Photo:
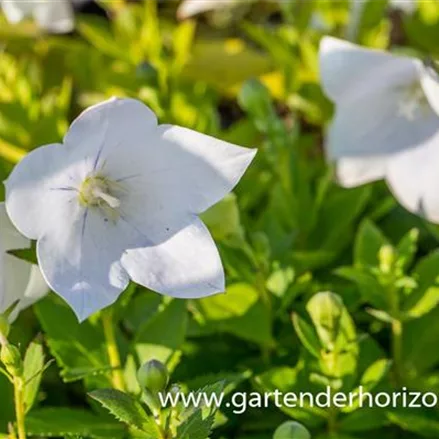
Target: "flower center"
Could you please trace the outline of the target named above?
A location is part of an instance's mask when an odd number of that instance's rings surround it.
[[[106,209],[111,209],[115,210],[119,208],[121,203],[119,199],[112,193],[112,187],[114,190],[114,183],[102,176],[97,175],[88,177],[83,181],[79,189],[79,200],[82,205],[89,207],[98,207]]]
[[[427,111],[429,107],[428,101],[422,88],[421,84],[417,80],[411,84],[402,88],[400,92],[400,99],[398,105],[398,114],[402,116],[409,121],[413,121],[423,116],[423,113]]]

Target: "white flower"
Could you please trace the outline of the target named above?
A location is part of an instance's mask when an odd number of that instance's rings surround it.
[[[148,107],[136,100],[114,98],[86,110],[74,121],[64,139],[64,145],[53,144],[34,150],[16,166],[6,183],[6,205],[9,216],[18,229],[28,238],[37,240],[37,255],[41,270],[50,287],[67,301],[81,319],[114,302],[131,280],[160,293],[181,298],[197,298],[224,291],[224,272],[216,247],[208,231],[197,215],[223,198],[237,183],[254,157],[256,151],[236,146],[182,127],[157,124],[156,117]]]
[[[8,21],[14,24],[19,22],[28,17],[34,18],[35,20],[42,29],[55,33],[66,33],[71,32],[74,28],[74,14],[72,5],[69,0],[0,0],[1,7]]]
[[[22,236],[14,227],[11,223],[7,215],[4,203],[0,203],[0,314],[4,313],[14,302],[19,301],[17,305],[10,316],[12,321],[18,315],[19,311],[29,306],[42,297],[47,293],[49,289],[42,276],[38,267],[7,253],[10,250],[25,249],[30,247],[30,241]]]
[[[413,58],[396,56],[385,52],[366,49],[331,37],[322,39],[320,50],[321,78],[325,92],[336,103],[336,113],[328,132],[326,146],[328,157],[336,162],[338,179],[343,186],[350,187],[385,178],[398,200],[410,211],[423,215],[435,222],[439,222],[439,171],[439,118],[434,108],[439,112],[439,86],[434,73],[419,60]]]

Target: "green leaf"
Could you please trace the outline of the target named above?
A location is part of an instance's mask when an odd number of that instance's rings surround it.
[[[365,407],[348,414],[347,416],[343,417],[340,423],[340,428],[342,432],[351,433],[364,432],[377,429],[386,426],[390,423],[387,417],[385,410],[378,408],[372,408]]]
[[[394,411],[388,413],[388,419],[393,423],[397,425],[402,429],[411,433],[413,433],[422,437],[431,438],[437,438],[439,435],[439,420],[437,417],[433,418],[425,413],[417,413],[407,410],[398,412]]]
[[[372,390],[385,376],[389,370],[391,366],[391,361],[386,359],[380,359],[373,363],[365,372],[361,378],[360,383],[366,391]]]
[[[26,424],[27,432],[30,436],[45,437],[55,437],[78,436],[85,438],[98,439],[117,439],[126,436],[122,425],[116,422],[102,418],[84,410],[68,408],[45,408],[30,412],[26,418]]]
[[[416,252],[418,248],[419,230],[417,229],[412,229],[402,238],[398,244],[397,249],[398,256],[397,260],[397,264],[399,268],[403,271],[411,264],[415,256]]]
[[[417,319],[407,322],[404,327],[403,350],[408,369],[414,369],[418,375],[432,368],[439,363],[439,351],[437,348],[437,342],[439,335],[439,307],[435,307],[432,311]]]
[[[44,369],[44,356],[43,347],[40,341],[35,340],[30,343],[24,358],[24,377],[25,385],[24,398],[26,410],[26,414],[31,409],[35,402],[41,382],[43,369]]]
[[[303,377],[301,373],[300,366],[295,368],[285,367],[279,367],[271,369],[256,377],[255,382],[259,390],[263,392],[271,393],[277,390],[283,393],[293,392],[297,392],[304,388],[311,392],[310,386],[308,381],[302,381]],[[316,427],[322,424],[327,416],[324,409],[309,406],[301,407],[292,407],[284,405],[280,408],[283,412],[308,426]],[[318,391],[322,390],[319,387]]]
[[[309,353],[315,357],[320,358],[322,347],[320,340],[317,334],[312,326],[310,325],[297,314],[292,314],[292,321],[296,332],[300,340]]]
[[[188,407],[184,407],[183,413],[181,415],[183,418],[188,417],[193,414],[196,410],[200,409],[204,418],[205,418],[211,415],[214,415],[219,408],[214,403],[215,401],[219,401],[223,392],[225,388],[225,381],[219,381],[213,384],[209,384],[198,390],[194,394],[194,400],[200,403],[197,405],[193,405]],[[213,403],[209,406],[205,404],[206,400],[210,401]]]
[[[426,314],[433,310],[439,303],[439,287],[434,287],[428,288],[415,304],[408,310],[404,314],[404,318],[412,318],[412,319],[421,317]]]
[[[188,317],[186,305],[186,300],[174,299],[169,302],[164,308],[160,310],[141,327],[135,340],[135,348],[141,364],[153,359],[159,360],[164,363],[169,363],[174,356],[177,355],[184,341],[186,336]]]
[[[368,266],[372,267],[379,266],[379,261],[378,257],[381,247],[385,245],[391,245],[384,235],[370,220],[366,219],[362,223],[359,228],[356,237],[354,248],[354,264],[360,266]]]
[[[133,397],[123,392],[113,389],[100,389],[89,393],[89,396],[96,400],[120,421],[143,432],[154,434],[156,433],[154,421],[150,418],[148,416],[139,401]]]
[[[215,240],[222,241],[236,237],[238,238],[242,236],[243,232],[240,220],[240,213],[235,194],[231,193],[206,211],[201,216],[202,221],[207,225]]]
[[[77,25],[77,27],[82,36],[92,44],[97,49],[101,52],[111,57],[124,60],[128,58],[128,52],[123,50],[115,40],[113,35],[108,25],[108,21],[101,18],[102,17],[91,16],[81,16]]]
[[[240,317],[246,314],[253,305],[259,301],[259,293],[249,284],[240,283],[238,284],[234,284],[227,288],[226,294],[219,294],[199,300],[197,303],[204,317],[208,320],[212,320],[216,321],[221,320],[225,320],[236,317]]]
[[[338,253],[352,242],[352,230],[355,221],[365,208],[370,198],[371,192],[371,188],[366,186],[353,189],[338,191],[325,198],[322,205],[318,223],[314,231],[314,235],[313,239],[316,240],[316,245],[319,250],[335,251]]]
[[[36,254],[36,242],[32,240],[32,244],[31,248],[21,249],[16,249],[7,251],[7,253],[18,258],[19,259],[29,262],[35,265],[38,265],[38,262]]]
[[[197,323],[206,330],[210,330],[230,333],[242,339],[263,345],[272,345],[273,341],[271,333],[271,319],[266,307],[260,299],[259,293],[252,285],[244,283],[237,283],[228,287],[225,294],[220,294],[199,300],[195,304],[199,309],[199,313]]]
[[[61,374],[65,382],[80,380],[88,376],[106,374],[111,368],[109,363],[105,346],[105,339],[100,325],[89,320],[80,324],[70,308],[65,305],[58,299],[52,295],[38,302],[35,307],[38,318],[46,334],[49,347],[58,364],[62,370]]]
[[[417,284],[417,288],[412,293],[404,302],[404,310],[409,312],[412,310],[418,308],[414,312],[414,316],[418,316],[425,314],[424,309],[428,312],[428,308],[434,301],[434,292],[437,287],[439,287],[439,251],[436,250],[420,260],[413,271],[412,275]],[[429,293],[428,290],[432,290]]]
[[[366,302],[370,303],[379,309],[387,310],[389,306],[385,290],[384,289],[375,276],[360,267],[341,267],[335,270],[335,274],[356,284],[360,292],[362,297]]]
[[[177,430],[177,437],[180,439],[207,439],[209,436],[213,426],[214,420],[214,416],[212,415],[208,416],[207,418],[203,419],[201,410],[197,410],[182,423],[179,426]]]
[[[175,29],[173,37],[173,47],[175,56],[173,66],[173,74],[175,75],[179,74],[182,69],[189,59],[190,55],[190,50],[192,46],[194,38],[196,26],[196,21],[184,21]]]

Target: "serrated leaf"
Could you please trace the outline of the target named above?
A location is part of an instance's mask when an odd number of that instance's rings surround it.
[[[44,354],[42,344],[37,340],[32,341],[27,349],[24,359],[24,380],[26,384],[25,387],[24,396],[26,412],[30,410],[34,404],[40,385],[42,377],[42,373],[44,368]]]
[[[84,410],[65,408],[45,408],[30,412],[26,418],[26,425],[27,431],[30,436],[45,437],[55,437],[78,436],[85,438],[98,439],[117,439],[126,436],[122,425],[114,421],[101,418],[91,413]]]
[[[177,437],[180,439],[206,439],[209,437],[214,421],[214,415],[209,415],[207,418],[203,419],[201,410],[197,410],[190,416],[181,424],[179,426],[177,430]]]
[[[207,385],[193,393],[194,398],[192,401],[195,403],[191,406],[185,407],[184,408],[183,412],[179,415],[183,418],[188,418],[198,410],[201,410],[201,414],[206,418],[209,416],[214,415],[218,410],[220,408],[219,405],[223,396],[225,385],[225,381],[220,381],[215,383]]]
[[[208,374],[201,376],[199,376],[189,381],[187,384],[190,389],[198,389],[206,386],[210,383],[220,382],[224,383],[224,393],[227,394],[234,390],[240,383],[250,378],[252,374],[251,370],[247,370],[239,373],[226,372],[222,372],[214,374]]]
[[[156,431],[154,427],[154,421],[150,419],[139,401],[130,395],[114,389],[99,389],[89,393],[89,396],[101,403],[107,410],[120,421],[141,431],[152,434]]]

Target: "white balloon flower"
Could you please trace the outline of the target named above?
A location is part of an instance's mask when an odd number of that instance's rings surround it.
[[[336,170],[339,182],[346,187],[352,187],[376,180],[385,178],[396,197],[408,210],[426,216],[430,221],[439,222],[439,196],[436,189],[439,185],[439,175],[437,171],[439,160],[439,108],[439,88],[435,74],[418,59],[393,55],[382,51],[367,49],[328,36],[322,40],[320,48],[320,61],[321,79],[325,93],[336,103],[336,113],[327,133],[326,146],[328,158],[336,162]]]
[[[112,98],[85,111],[74,121],[64,139],[64,145],[52,144],[34,150],[17,165],[6,182],[6,207],[11,220],[24,235],[37,241],[37,255],[41,270],[49,286],[67,301],[81,320],[114,302],[131,280],[165,295],[183,298],[198,298],[224,291],[225,285],[223,267],[215,244],[198,215],[217,202],[233,189],[254,157],[257,150],[242,148],[179,126],[157,125],[156,116],[148,107],[136,100]]]
[[[30,241],[22,236],[11,223],[7,215],[4,203],[0,203],[0,314],[4,313],[14,302],[18,302],[11,314],[9,319],[13,320],[21,310],[31,305],[49,292],[49,288],[45,282],[37,265],[33,265],[14,256],[7,252],[11,250],[25,249],[30,247]]]
[[[0,0],[0,4],[6,18],[9,22],[14,24],[19,22],[26,18],[33,18],[42,29],[55,33],[66,33],[71,32],[74,28],[74,13],[72,3],[68,0]]]

